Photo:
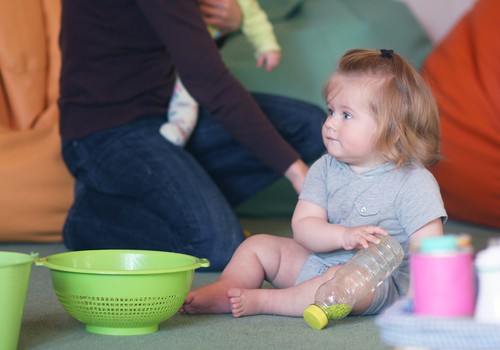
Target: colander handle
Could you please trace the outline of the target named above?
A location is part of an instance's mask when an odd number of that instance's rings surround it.
[[[46,260],[47,259],[43,257],[43,258],[36,257],[34,261],[35,266],[45,266]]]
[[[204,267],[206,268],[210,266],[210,263],[208,259],[204,258],[201,258],[199,259],[200,267]]]

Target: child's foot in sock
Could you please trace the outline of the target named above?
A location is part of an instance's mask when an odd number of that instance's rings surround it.
[[[169,103],[167,114],[167,122],[162,125],[159,132],[168,140],[174,144],[183,147],[187,142],[187,141],[194,129],[198,118],[198,104],[188,92],[183,85],[179,78],[177,78],[172,98]]]
[[[172,122],[167,122],[162,125],[160,129],[160,133],[169,141],[174,144],[178,146],[184,146],[189,136],[185,134],[181,127],[180,127],[176,124]]]

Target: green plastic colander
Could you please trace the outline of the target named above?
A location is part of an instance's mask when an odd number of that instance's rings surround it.
[[[50,269],[53,287],[58,298],[64,309],[75,318],[86,325],[86,330],[92,333],[112,335],[132,335],[152,333],[158,330],[158,324],[173,316],[181,307],[190,288],[194,274],[194,270],[200,267],[209,267],[208,259],[199,259],[189,255],[167,252],[143,250],[87,250],[62,253],[36,259],[35,264]]]

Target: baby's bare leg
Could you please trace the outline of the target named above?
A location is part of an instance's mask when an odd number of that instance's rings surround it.
[[[261,288],[263,281],[267,280],[277,287],[282,288],[293,286],[296,278],[309,253],[306,249],[299,245],[292,239],[269,235],[256,235],[250,237],[241,244],[234,254],[231,260],[220,276],[219,280],[210,285],[202,287],[189,293],[180,311],[184,313],[196,314],[201,313],[231,313],[231,305],[229,301],[228,291],[234,288],[244,290]]]
[[[304,282],[299,285],[281,289],[254,289],[232,288],[228,290],[228,295],[232,313],[234,317],[259,314],[270,314],[288,316],[302,316],[303,312],[310,304],[314,302],[314,295],[321,284],[333,277],[336,266],[323,275]]]
[[[314,297],[317,290],[322,284],[333,277],[336,271],[341,265],[330,267],[323,275],[311,279],[292,287],[280,289],[256,289],[230,288],[227,293],[232,314],[236,317],[259,314],[270,314],[286,316],[302,316],[305,309],[314,302]],[[364,299],[357,302],[354,306],[352,313],[358,315],[366,311],[371,304],[374,296],[373,291]]]

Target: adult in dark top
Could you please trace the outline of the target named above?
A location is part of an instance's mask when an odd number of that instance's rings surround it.
[[[307,170],[305,163],[316,159],[323,151],[320,133],[323,112],[318,107],[283,97],[261,94],[250,95],[229,72],[221,60],[216,46],[208,33],[196,0],[63,0],[61,34],[62,64],[59,107],[64,160],[76,180],[74,203],[68,215],[63,232],[65,243],[69,249],[135,248],[173,251],[208,258],[214,271],[223,268],[244,236],[232,207],[244,201],[284,174],[299,193]],[[159,127],[165,120],[168,103],[177,71],[189,92],[201,104],[198,124],[185,149],[171,144],[160,135]]]

